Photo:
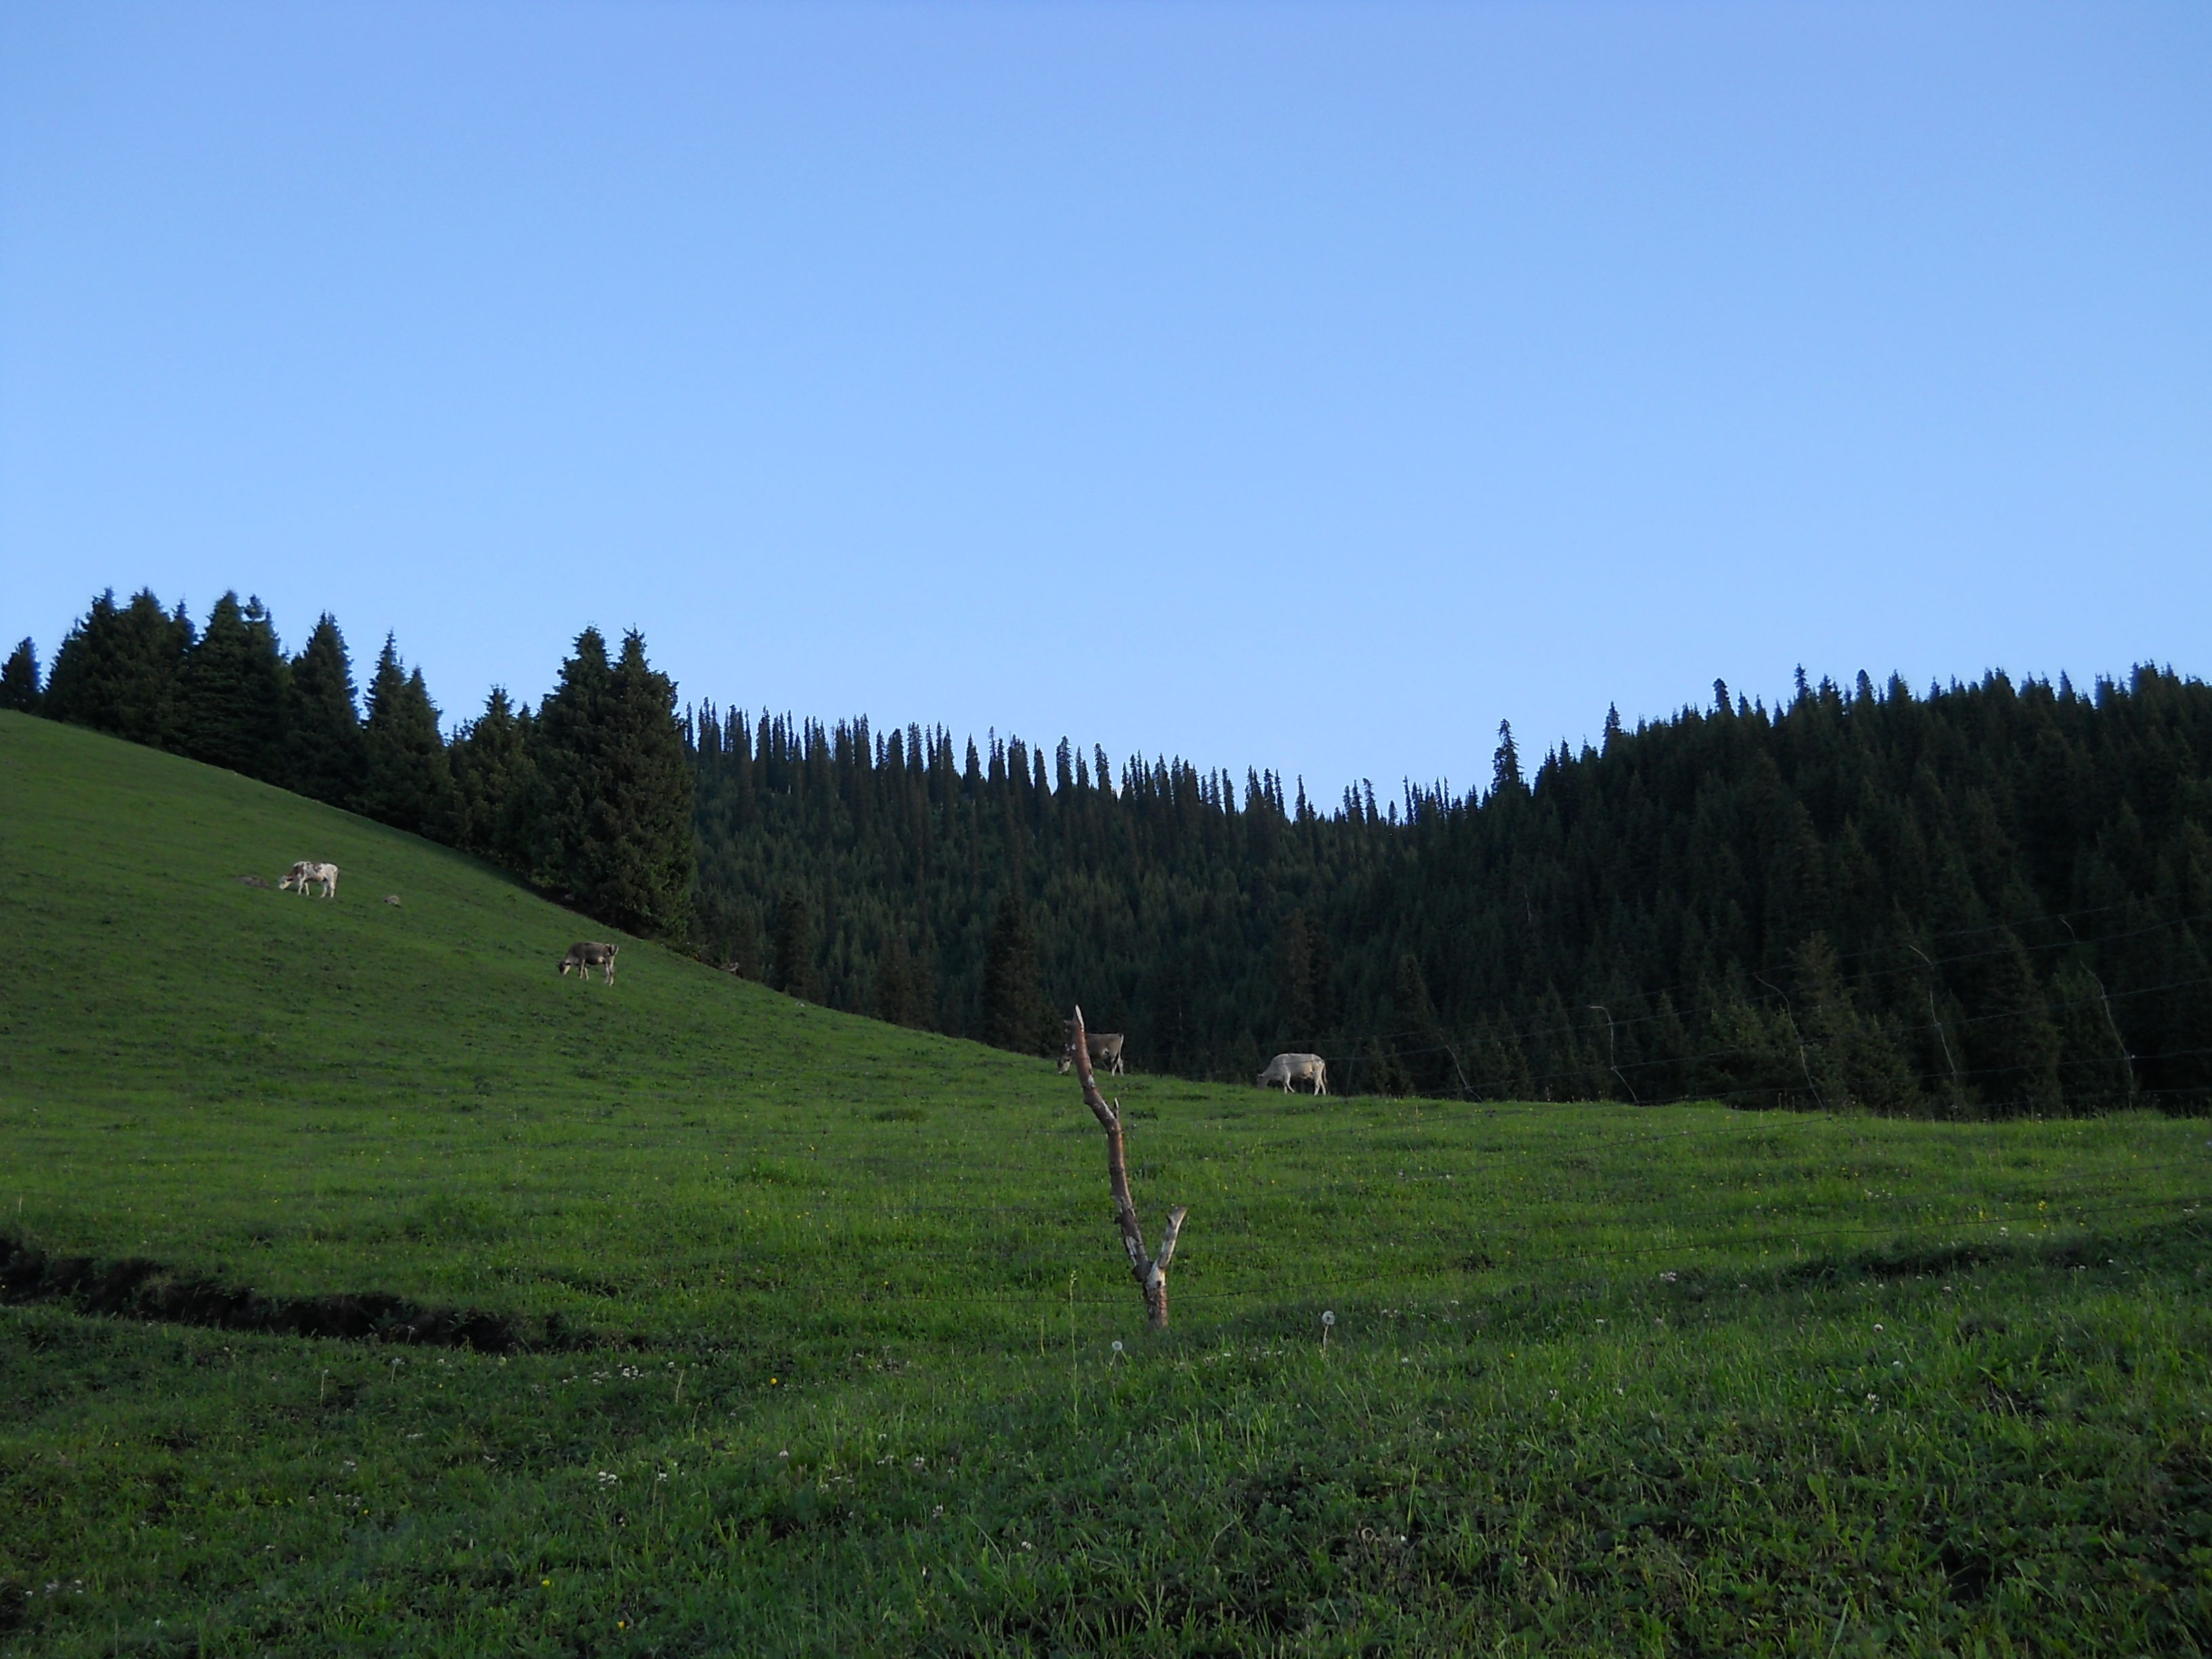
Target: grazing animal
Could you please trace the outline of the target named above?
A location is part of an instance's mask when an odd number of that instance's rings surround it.
[[[400,896],[396,894],[388,894],[384,896],[383,901],[386,904],[395,907],[400,907],[402,902]]]
[[[564,976],[573,969],[578,970],[580,982],[588,982],[591,969],[597,965],[602,971],[604,983],[611,984],[614,975],[618,945],[608,943],[580,941],[572,945],[559,964],[559,970]]]
[[[1093,1069],[1103,1069],[1114,1075],[1124,1075],[1123,1052],[1124,1033],[1086,1032],[1086,1044]],[[1075,1059],[1072,1022],[1063,1021],[1068,1034],[1058,1066],[1059,1073],[1065,1075],[1072,1069]]]
[[[1292,1092],[1292,1083],[1309,1084],[1316,1096],[1328,1093],[1325,1059],[1316,1054],[1304,1053],[1285,1053],[1275,1055],[1266,1068],[1255,1079],[1258,1086],[1267,1087],[1279,1085],[1284,1093]]]
[[[321,884],[324,897],[333,898],[340,871],[334,864],[301,860],[295,864],[279,885],[279,891],[296,888],[302,896],[307,896],[311,884]]]

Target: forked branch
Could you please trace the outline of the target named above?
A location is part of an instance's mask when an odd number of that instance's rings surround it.
[[[1109,1179],[1122,1240],[1134,1277],[1143,1294],[1150,1322],[1154,1328],[1165,1328],[1169,1322],[1167,1276],[1187,1210],[1180,1206],[1170,1211],[1157,1254],[1148,1254],[1130,1191],[1127,1171],[1123,1131],[1117,1103],[1109,1103],[1100,1093],[1094,1078],[1082,1012],[1078,1006],[1071,1022],[1071,1048],[1085,1103],[1099,1121],[1106,1134]]]

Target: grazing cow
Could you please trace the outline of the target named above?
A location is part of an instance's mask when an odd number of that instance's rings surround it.
[[[1086,1045],[1094,1070],[1103,1069],[1113,1075],[1124,1075],[1123,1050],[1124,1033],[1086,1032]],[[1057,1070],[1064,1076],[1072,1069],[1075,1058],[1072,1022],[1063,1021],[1067,1035]]]
[[[1285,1094],[1292,1091],[1292,1083],[1310,1084],[1316,1096],[1328,1093],[1325,1059],[1316,1054],[1303,1053],[1285,1053],[1275,1055],[1264,1071],[1255,1077],[1257,1086],[1267,1087],[1279,1085]]]
[[[572,969],[578,971],[580,982],[588,982],[590,971],[594,965],[601,969],[604,983],[611,984],[614,975],[618,945],[608,943],[580,941],[572,945],[559,964],[559,970],[564,977]]]
[[[321,884],[324,897],[333,898],[340,870],[334,864],[301,860],[295,864],[279,885],[279,891],[296,888],[302,896],[307,896],[311,884]]]

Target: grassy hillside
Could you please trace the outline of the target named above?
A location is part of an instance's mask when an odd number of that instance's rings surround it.
[[[1729,1112],[1298,1099],[1139,1075],[1123,1089],[1140,1211],[1190,1205],[1168,1337],[1147,1334],[1110,1225],[1096,1127],[1048,1065],[823,1012],[633,941],[612,988],[561,980],[553,963],[585,924],[463,857],[229,775],[49,723],[0,714],[0,1224],[19,1294],[0,1327],[0,1652],[955,1652],[2196,1651],[2212,1639],[2212,1442],[2203,1293],[2206,1125],[2146,1117],[1984,1127]],[[185,1285],[484,1313],[506,1352],[288,1336],[85,1313],[103,1285]],[[249,888],[304,856],[343,867],[336,902]]]

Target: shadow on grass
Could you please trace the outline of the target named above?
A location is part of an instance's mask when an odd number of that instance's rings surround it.
[[[383,1291],[276,1297],[202,1278],[183,1277],[161,1263],[142,1257],[115,1259],[49,1255],[23,1237],[0,1231],[0,1302],[63,1304],[84,1313],[136,1318],[244,1332],[473,1350],[490,1353],[571,1350],[606,1346],[610,1339],[601,1333],[567,1325],[556,1312],[532,1322],[487,1310],[430,1306]]]

